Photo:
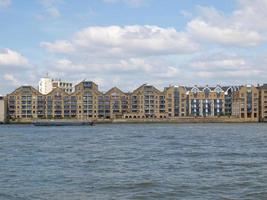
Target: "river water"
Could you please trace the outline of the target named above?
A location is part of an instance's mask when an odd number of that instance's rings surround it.
[[[67,200],[108,199],[121,200],[130,199],[142,200],[159,199],[202,199],[206,200],[213,199],[234,199],[267,199],[267,124],[144,124],[107,124],[90,127],[36,127],[27,125],[0,126],[0,200]]]

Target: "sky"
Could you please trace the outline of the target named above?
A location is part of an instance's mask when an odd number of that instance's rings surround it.
[[[99,84],[100,90],[106,91],[115,85],[126,92],[130,91],[145,83],[154,85],[160,89],[170,85],[231,85],[267,83],[267,0],[226,0],[222,1],[206,0],[0,0],[0,94],[5,95],[21,85],[30,85],[37,87],[39,79],[47,74],[52,77],[77,83],[83,80],[91,80]]]

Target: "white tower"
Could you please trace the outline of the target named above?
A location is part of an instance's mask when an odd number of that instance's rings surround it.
[[[50,77],[46,76],[46,77],[40,79],[39,84],[39,91],[40,93],[45,95],[52,91],[53,89],[53,83],[52,85],[53,80]]]

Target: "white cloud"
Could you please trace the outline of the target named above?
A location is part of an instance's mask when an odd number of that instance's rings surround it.
[[[55,7],[49,7],[51,8],[47,8],[46,11],[49,16],[56,18],[61,16],[61,14],[57,8]]]
[[[237,26],[232,26],[223,27],[219,25],[221,24],[215,25],[209,24],[202,20],[196,19],[194,20],[189,22],[188,25],[188,31],[195,36],[205,40],[208,41],[218,43],[223,45],[244,46],[255,46],[259,44],[264,41],[264,39],[258,32],[254,31],[247,30],[241,29]]]
[[[246,61],[242,58],[224,58],[220,59],[216,59],[208,60],[196,61],[191,64],[191,66],[195,67],[199,69],[209,69],[214,68],[218,70],[219,68],[224,69],[231,69],[240,68],[246,66]]]
[[[192,53],[198,50],[198,45],[186,34],[182,32],[178,32],[173,28],[163,28],[155,26],[139,26],[129,26],[121,27],[117,26],[99,27],[89,27],[76,33],[71,41],[67,42],[57,41],[53,43],[42,42],[41,46],[46,47],[56,53],[65,53],[71,50],[70,46],[73,46],[76,52],[95,54],[99,53],[103,55],[122,56],[134,56],[138,55],[141,56],[160,55],[183,54]],[[63,45],[66,48],[62,48]]]
[[[266,9],[267,9],[267,5],[266,1],[261,1],[257,0],[257,2],[253,1],[243,0],[238,0],[239,4],[238,3],[239,7],[229,15],[225,15],[225,14],[211,7],[199,7],[200,15],[194,19],[188,22],[187,27],[188,32],[195,38],[203,40],[206,42],[211,42],[217,44],[231,46],[247,47],[260,45],[266,42],[267,24],[266,20],[262,20],[267,18]]]
[[[186,10],[182,10],[181,12],[180,10],[180,14],[184,17],[192,17],[192,13]]]
[[[155,59],[147,58],[132,58],[120,60],[109,60],[105,63],[98,60],[89,62],[69,59],[68,58],[56,60],[47,65],[51,67],[49,71],[53,71],[53,75],[56,77],[63,77],[66,79],[78,82],[84,79],[96,81],[100,83],[101,90],[107,90],[113,86],[117,86],[122,88],[124,90],[132,90],[144,83],[159,83],[158,79],[162,83],[157,86],[165,86],[169,84],[174,80],[178,80],[181,75],[180,71],[178,67],[165,60],[161,58],[153,58]]]
[[[233,12],[232,20],[233,20],[240,26],[244,28],[248,28],[256,30],[265,32],[266,34],[267,28],[267,11],[266,13],[267,7],[267,1],[265,0],[252,0],[254,1],[248,0],[237,0],[239,7],[238,9]]]
[[[9,66],[13,67],[17,67],[28,68],[30,66],[27,58],[26,58],[19,53],[15,51],[9,49],[5,49],[2,51],[0,51],[0,70],[2,66],[3,67],[9,67]]]
[[[0,0],[0,7],[7,7],[11,5],[11,0]]]
[[[13,76],[15,75],[9,74],[4,74],[3,78],[4,80],[9,82],[11,85],[16,87],[20,85],[20,81],[18,81],[18,79]]]
[[[146,0],[103,0],[104,2],[109,3],[115,3],[122,2],[130,5],[136,7],[140,6],[144,4]]]
[[[198,58],[194,58],[189,64],[192,69],[197,70],[202,70],[219,72],[223,71],[224,72],[228,70],[232,71],[243,70],[251,69],[251,63],[248,59],[241,56],[234,55],[222,53],[212,53],[214,54],[202,55]]]
[[[197,82],[203,83],[216,84],[220,84],[224,85],[229,84],[249,84],[262,83],[265,78],[267,74],[266,65],[264,62],[264,57],[259,56],[253,57],[255,56],[249,56],[234,55],[222,53],[215,53],[213,54],[205,55],[203,54],[199,57],[194,59],[190,62],[186,73],[192,74],[192,76],[196,78]]]
[[[41,42],[40,46],[50,52],[67,53],[73,52],[74,50],[74,49],[71,43],[67,41],[63,40],[62,41],[58,41],[54,43],[45,42]]]
[[[43,8],[43,9],[42,13],[41,13],[37,15],[37,19],[43,20],[47,18],[57,18],[61,16],[61,14],[58,8],[57,9],[57,5],[63,1],[64,0],[39,0],[39,2]]]

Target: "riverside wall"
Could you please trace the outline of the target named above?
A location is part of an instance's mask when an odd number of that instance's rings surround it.
[[[109,123],[160,123],[258,123],[260,122],[256,119],[242,118],[234,117],[181,117],[177,118],[157,119],[107,119],[87,120],[88,121],[93,121],[93,122],[102,124]],[[32,124],[32,123],[37,120],[29,119],[17,119],[17,120],[7,122],[10,124]],[[73,119],[68,120],[62,119],[63,120],[58,119],[55,121],[68,121],[72,122],[77,121],[82,121]],[[44,121],[48,121],[50,120],[46,120]]]

